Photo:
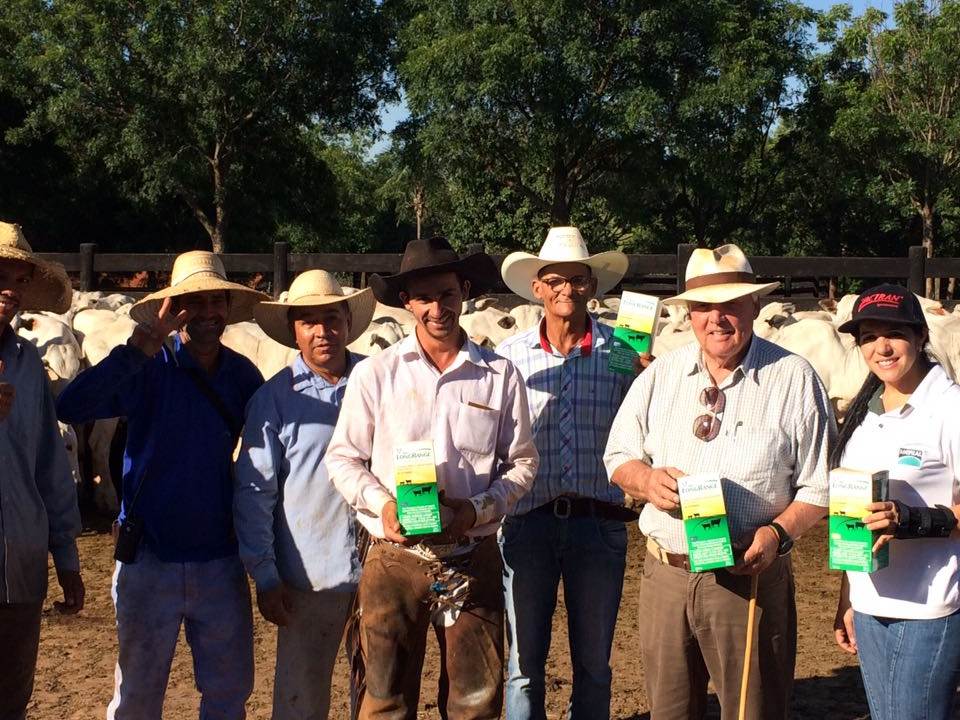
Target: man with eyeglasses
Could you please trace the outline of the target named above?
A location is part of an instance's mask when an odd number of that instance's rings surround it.
[[[752,576],[757,576],[758,627],[752,652],[750,682],[746,700],[747,719],[788,718],[797,646],[793,572],[789,554],[793,541],[825,515],[828,502],[828,446],[836,432],[828,395],[807,361],[752,334],[761,296],[770,293],[778,283],[757,284],[749,261],[735,245],[725,245],[715,250],[695,249],[686,268],[686,292],[664,302],[687,304],[696,341],[658,358],[631,388],[612,426],[604,459],[611,481],[645,505],[638,524],[648,541],[640,597],[640,639],[652,720],[678,720],[703,716],[709,680],[714,684],[724,717],[737,717]],[[730,568],[691,574],[676,479],[697,473],[719,473],[737,562]]]
[[[521,498],[505,519],[499,539],[503,558],[509,647],[506,704],[506,720],[545,718],[545,669],[559,582],[563,579],[573,671],[573,685],[567,718],[601,720],[609,717],[611,674],[609,660],[621,596],[627,545],[626,523],[637,515],[623,507],[623,491],[607,482],[602,460],[608,429],[634,377],[608,370],[612,328],[598,323],[586,312],[589,299],[614,287],[627,271],[628,260],[620,251],[590,255],[578,229],[571,227],[552,228],[538,256],[522,252],[509,255],[502,265],[503,280],[515,294],[544,306],[542,323],[502,343],[496,350],[515,364],[524,377],[536,445],[542,459],[532,490]]]

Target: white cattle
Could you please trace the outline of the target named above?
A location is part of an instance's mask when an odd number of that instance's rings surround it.
[[[544,314],[543,305],[535,304],[524,304],[513,307],[509,310],[509,314],[515,318],[517,331],[522,332],[534,326],[539,324]]]
[[[459,319],[460,324],[470,338],[476,343],[493,349],[504,340],[518,332],[517,318],[494,304],[495,298],[482,298],[465,304],[468,312],[462,312]]]
[[[363,333],[348,346],[349,350],[365,356],[376,355],[392,345],[401,341],[408,333],[404,327],[395,321],[386,317],[370,324]]]
[[[24,312],[16,318],[14,329],[22,337],[36,346],[47,374],[54,396],[58,396],[62,390],[79,372],[81,368],[82,350],[70,327],[57,317],[43,313]]]
[[[222,337],[222,341],[224,345],[247,358],[258,368],[265,379],[269,379],[293,360],[297,354],[297,350],[278,343],[264,333],[262,329],[254,322],[241,322],[228,325]]]

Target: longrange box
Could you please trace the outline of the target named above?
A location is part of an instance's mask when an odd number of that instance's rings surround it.
[[[625,290],[622,295],[612,340],[608,366],[611,371],[628,374],[635,374],[634,361],[638,354],[652,351],[660,310],[660,300],[656,297]]]
[[[887,566],[889,559],[889,544],[884,545],[876,555],[872,550],[878,534],[869,530],[862,521],[868,513],[867,504],[887,499],[888,471],[866,472],[843,468],[837,468],[830,471],[829,530],[829,568],[837,570],[871,572]]]
[[[394,472],[399,520],[404,535],[422,535],[441,532],[441,524],[434,454],[432,443],[427,441],[407,443],[395,447]]]
[[[686,535],[691,571],[696,572],[735,565],[730,539],[720,476],[716,474],[685,475],[677,481],[681,504],[681,509]]]

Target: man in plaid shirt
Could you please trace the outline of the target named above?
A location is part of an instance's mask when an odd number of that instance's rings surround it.
[[[623,491],[608,483],[602,460],[608,430],[634,376],[608,370],[612,328],[599,323],[587,313],[587,300],[616,286],[628,268],[627,256],[615,251],[590,256],[577,228],[552,228],[538,256],[515,252],[503,261],[502,277],[514,293],[544,306],[544,318],[538,325],[503,342],[496,351],[513,362],[525,380],[534,438],[542,460],[531,491],[521,498],[504,520],[499,541],[504,563],[509,648],[506,705],[506,719],[544,718],[545,668],[559,581],[563,579],[573,671],[573,688],[568,718],[608,719],[609,715],[611,673],[609,659],[621,596],[627,541],[624,521],[637,517],[623,507]]]

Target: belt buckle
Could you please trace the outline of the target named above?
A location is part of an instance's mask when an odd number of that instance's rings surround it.
[[[572,510],[572,503],[569,497],[563,496],[555,498],[553,505],[553,513],[557,519],[567,519],[570,517]]]

